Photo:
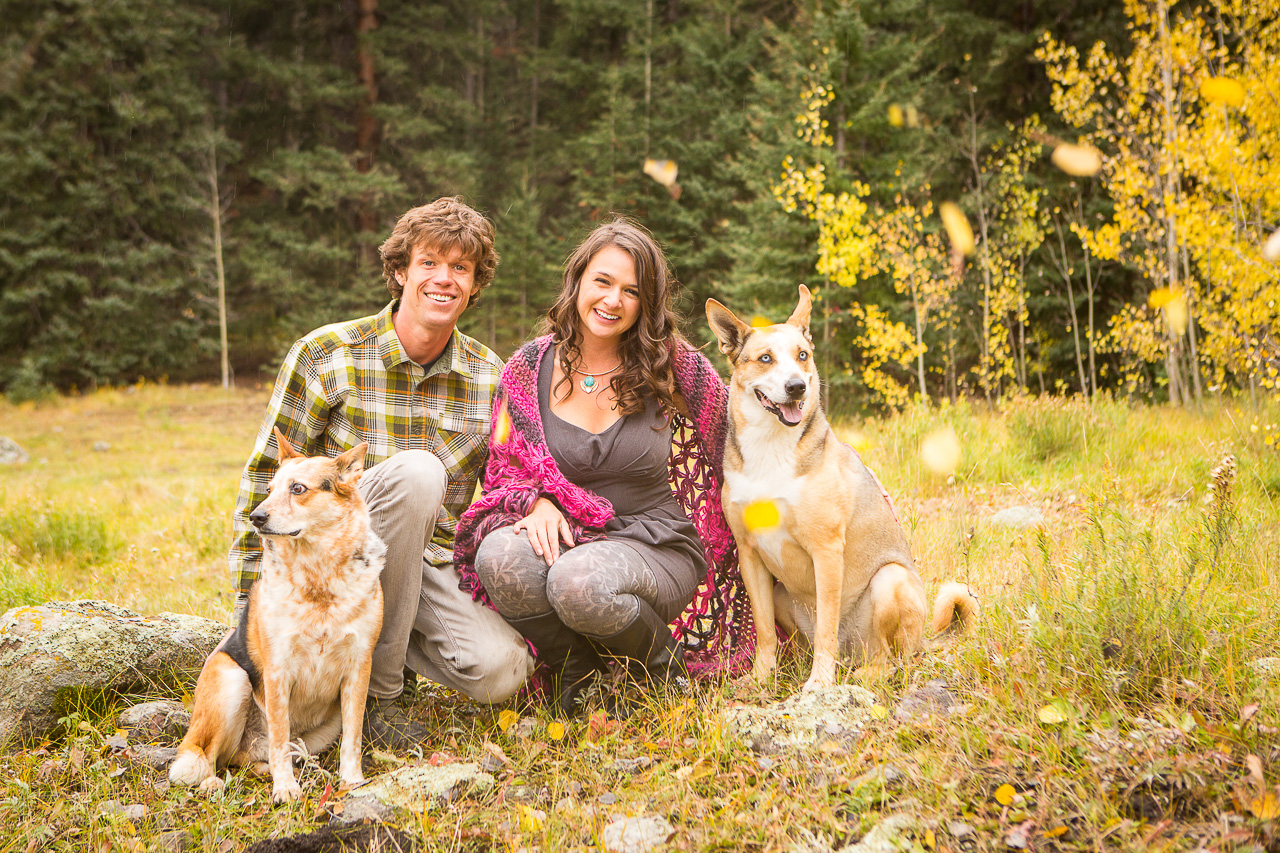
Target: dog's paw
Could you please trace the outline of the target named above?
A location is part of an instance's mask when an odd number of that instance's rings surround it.
[[[215,796],[221,794],[225,786],[225,781],[217,775],[213,775],[206,778],[199,783],[198,790],[203,794],[207,796]]]
[[[768,682],[772,677],[776,664],[776,660],[763,660],[757,657],[753,664],[751,672],[751,677],[758,683]]]
[[[357,788],[366,784],[368,780],[367,780],[362,773],[349,776],[341,774],[340,779],[339,791],[348,791]]]
[[[295,780],[291,783],[281,784],[277,784],[273,786],[272,799],[275,804],[281,804],[293,801],[299,799],[302,794],[301,788]]]
[[[815,676],[811,676],[805,683],[802,688],[802,692],[806,693],[810,693],[830,687],[835,685],[835,679]]]

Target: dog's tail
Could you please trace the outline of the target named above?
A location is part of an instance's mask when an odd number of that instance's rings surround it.
[[[196,746],[184,747],[180,751],[169,769],[169,778],[171,783],[179,785],[193,786],[198,785],[214,774],[214,766],[203,750]]]
[[[964,624],[976,618],[980,610],[979,602],[966,583],[949,582],[942,585],[935,601],[932,620],[932,631],[935,636],[960,630]]]

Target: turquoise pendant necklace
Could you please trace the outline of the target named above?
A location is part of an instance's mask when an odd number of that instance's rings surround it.
[[[575,372],[582,374],[584,377],[580,383],[580,387],[583,392],[588,394],[593,393],[598,384],[596,377],[607,375],[617,370],[621,367],[621,362],[609,370],[600,372],[592,373],[577,368],[573,368]]]

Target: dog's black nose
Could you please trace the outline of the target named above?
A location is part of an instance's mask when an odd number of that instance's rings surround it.
[[[249,518],[252,524],[259,527],[266,523],[269,517],[269,513],[260,508],[250,513]]]
[[[804,396],[806,388],[806,383],[802,380],[798,378],[791,378],[786,381],[784,388],[790,400],[796,400]]]

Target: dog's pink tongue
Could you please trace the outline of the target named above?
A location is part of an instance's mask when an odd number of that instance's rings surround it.
[[[800,402],[778,403],[778,407],[784,419],[788,424],[793,425],[798,424],[802,416],[802,407]]]

